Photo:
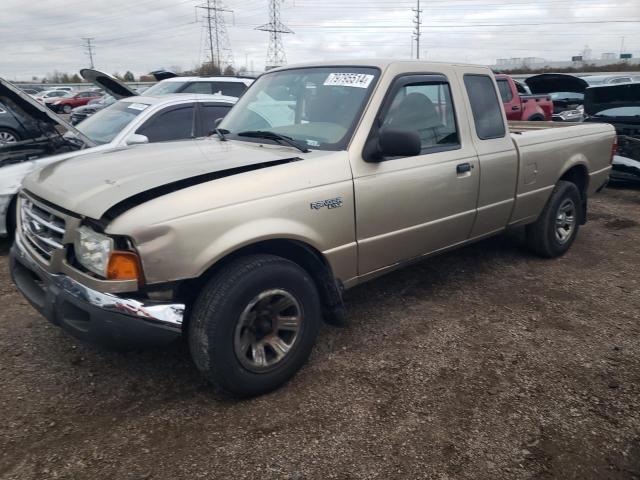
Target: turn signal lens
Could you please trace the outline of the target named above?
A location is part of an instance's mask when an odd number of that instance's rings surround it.
[[[111,253],[107,269],[107,279],[112,280],[134,280],[141,281],[141,272],[140,263],[137,255],[132,252],[115,251]]]
[[[611,162],[612,162],[614,157],[617,153],[618,147],[618,137],[616,136],[615,135],[614,140],[612,145],[611,158]]]

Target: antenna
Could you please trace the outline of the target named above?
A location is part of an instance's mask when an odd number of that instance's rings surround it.
[[[205,27],[208,33],[208,42],[209,56],[212,67],[222,73],[224,65],[228,66],[233,64],[233,58],[224,17],[225,12],[233,13],[233,11],[225,8],[221,1],[217,0],[207,0],[205,4],[196,6],[196,9],[201,9],[206,11],[206,15],[202,19]]]
[[[270,0],[269,9],[269,23],[255,28],[257,30],[266,31],[270,33],[268,50],[265,67],[266,71],[282,65],[286,65],[286,57],[282,41],[281,34],[290,34],[294,32],[283,24],[280,19],[280,8],[281,0]]]
[[[413,12],[415,12],[415,18],[413,22],[415,26],[413,35],[416,41],[416,59],[420,59],[420,45],[421,29],[420,31],[421,23],[421,15],[422,11],[420,8],[420,0],[417,0],[417,4],[415,9],[412,9]]]
[[[93,60],[95,46],[91,42],[96,39],[92,37],[83,37],[82,39],[85,43],[84,45],[85,51],[89,58],[90,62],[90,68],[94,70],[94,58]]]

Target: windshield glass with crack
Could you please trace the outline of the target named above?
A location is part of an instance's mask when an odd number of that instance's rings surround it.
[[[220,129],[228,133],[227,137],[244,141],[267,142],[278,143],[273,140],[262,138],[248,138],[237,134],[250,131],[271,132],[288,137],[299,144],[311,149],[330,150],[343,150],[348,143],[366,102],[374,87],[379,74],[376,68],[339,66],[341,67],[324,67],[302,68],[279,71],[265,74],[257,80],[220,124]]]

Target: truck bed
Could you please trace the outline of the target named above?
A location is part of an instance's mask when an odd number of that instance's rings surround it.
[[[513,218],[526,220],[537,216],[544,206],[557,181],[569,165],[583,165],[590,177],[586,186],[586,194],[591,195],[606,182],[611,164],[611,140],[614,134],[613,127],[607,124],[599,124],[560,122],[508,122],[508,127],[519,157],[519,169],[516,193],[517,200]]]
[[[508,121],[508,127],[511,134],[520,134],[531,131],[543,130],[557,128],[566,128],[583,125],[581,123],[569,122],[556,122],[548,121],[550,122],[532,121]]]

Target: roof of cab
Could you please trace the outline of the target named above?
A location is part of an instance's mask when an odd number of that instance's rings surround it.
[[[319,67],[342,66],[365,67],[375,67],[384,69],[392,65],[412,65],[423,70],[429,69],[429,66],[437,66],[445,65],[457,67],[468,67],[481,68],[489,70],[489,67],[479,65],[467,64],[456,62],[441,62],[417,60],[406,59],[378,58],[372,58],[368,59],[347,59],[302,63],[284,66],[272,69],[267,72],[280,71],[298,68]]]
[[[123,98],[119,101],[123,102],[136,103],[143,103],[151,105],[175,103],[202,102],[223,103],[227,103],[232,105],[236,103],[238,99],[234,97],[222,95],[181,93],[174,93],[176,94],[153,95],[145,96],[144,94],[136,96]]]

